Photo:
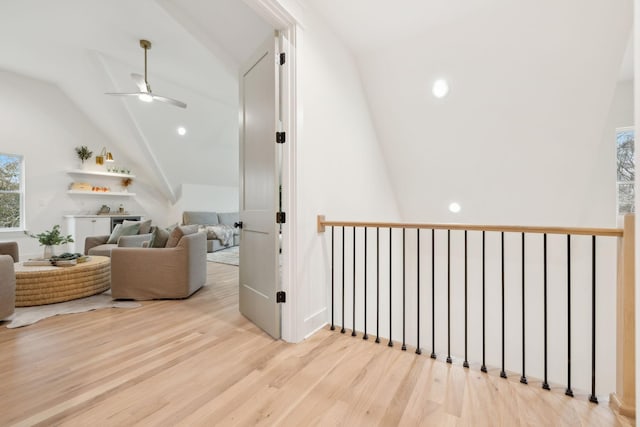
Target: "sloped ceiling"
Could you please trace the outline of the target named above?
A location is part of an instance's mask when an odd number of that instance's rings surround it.
[[[610,224],[615,218],[613,141],[609,147],[601,147],[604,126],[619,76],[624,55],[632,24],[632,1],[582,0],[519,2],[508,0],[468,0],[460,2],[445,0],[396,0],[302,0],[307,6],[319,12],[350,47],[356,58],[377,132],[403,218],[409,221],[557,224]],[[440,77],[448,80],[451,90],[445,99],[437,99],[431,95],[431,84]],[[458,215],[450,213],[447,206],[455,200],[464,207]],[[589,183],[611,182],[610,186],[598,184],[597,193]],[[593,205],[605,206],[593,215]]]
[[[0,68],[52,82],[59,86],[113,142],[111,149],[116,157],[120,154],[134,163],[137,171],[143,170],[150,175],[169,199],[175,201],[181,184],[235,186],[238,182],[238,68],[273,30],[240,0],[61,0],[53,2],[42,0],[0,1]],[[129,74],[144,71],[143,51],[139,46],[139,39],[150,39],[152,47],[148,54],[148,79],[154,93],[181,100],[189,104],[186,110],[158,102],[144,104],[135,99],[106,96],[104,92],[131,92],[137,90]],[[179,125],[187,128],[187,136],[179,137],[175,131]]]

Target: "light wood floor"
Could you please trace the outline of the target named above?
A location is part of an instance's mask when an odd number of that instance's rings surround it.
[[[526,386],[514,379],[500,379],[497,371],[485,374],[407,352],[324,329],[297,346],[273,340],[237,313],[237,267],[209,263],[208,285],[188,300],[144,302],[138,309],[108,309],[53,318],[19,329],[0,328],[0,426],[21,425],[125,426],[140,425],[160,426],[261,425],[331,425],[528,426],[602,426],[635,425],[629,420],[616,417],[607,404],[593,405],[582,395],[572,399],[565,397],[562,390],[542,391],[537,382]]]

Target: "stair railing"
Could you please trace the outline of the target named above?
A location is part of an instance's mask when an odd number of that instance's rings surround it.
[[[330,328],[345,334],[350,327],[353,338],[360,333],[365,341],[374,333],[376,344],[386,340],[390,348],[399,340],[403,351],[413,344],[416,354],[422,354],[425,334],[431,338],[429,356],[437,359],[437,339],[446,333],[446,363],[453,363],[454,357],[462,358],[462,366],[469,368],[469,325],[482,325],[480,371],[488,373],[487,350],[499,348],[499,376],[506,379],[514,370],[506,368],[507,348],[505,328],[520,323],[520,382],[527,385],[527,356],[542,354],[541,388],[551,390],[549,373],[551,348],[550,334],[558,331],[558,322],[551,325],[549,320],[562,318],[566,325],[564,349],[560,353],[554,341],[554,360],[565,358],[566,381],[562,386],[566,395],[574,397],[572,382],[573,362],[586,362],[590,364],[589,380],[581,383],[590,383],[589,401],[596,403],[597,353],[610,350],[598,347],[599,327],[597,310],[599,278],[598,244],[602,239],[617,239],[616,257],[617,271],[603,281],[615,281],[616,303],[616,380],[610,398],[622,415],[635,416],[634,245],[634,215],[626,215],[623,228],[591,228],[338,221],[327,221],[323,215],[317,217],[317,231],[322,234],[330,227]],[[471,236],[479,253],[471,256],[479,265],[480,277],[474,277],[474,283],[481,283],[481,298],[470,298],[469,256]],[[587,322],[590,352],[572,353],[572,332],[579,333]],[[539,315],[543,330],[542,339],[531,348],[533,339],[527,337],[531,315]],[[488,338],[487,316],[500,312],[500,339],[498,344]],[[572,309],[583,310],[575,301],[577,296],[582,301],[589,300],[586,322],[575,322]],[[505,308],[505,292],[521,295],[519,314]],[[487,300],[488,286],[497,279],[500,291],[499,303]],[[540,313],[531,313],[537,306],[525,300],[533,292],[541,293],[542,309]],[[500,273],[487,278],[487,264],[490,260]],[[460,354],[452,355],[452,338],[459,346]],[[463,333],[451,326],[453,321],[464,324]],[[452,292],[452,282],[463,288],[463,292]],[[407,283],[409,263],[413,271],[411,283]],[[563,287],[559,286],[558,271],[565,277]],[[529,283],[534,272],[541,283]],[[566,299],[564,308],[560,309],[556,300]],[[452,310],[453,303],[463,306],[461,311]],[[530,258],[541,261],[540,265],[531,265]],[[446,311],[446,321],[435,314]],[[471,307],[474,314],[481,313],[480,318],[471,318]],[[559,268],[558,259],[564,257],[564,266]],[[446,301],[446,310],[436,303]],[[517,263],[521,269],[517,275],[514,268]],[[420,327],[425,323],[430,324],[426,331]],[[454,232],[458,243],[451,243]],[[394,332],[401,334],[401,339],[395,339]],[[612,246],[611,241],[603,243],[607,248]],[[532,257],[530,251],[541,251]],[[510,242],[505,246],[505,235]],[[550,292],[557,296],[552,301]],[[401,304],[393,299],[401,298]]]

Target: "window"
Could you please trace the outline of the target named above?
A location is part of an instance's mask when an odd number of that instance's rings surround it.
[[[634,213],[635,197],[634,190],[635,172],[634,149],[634,129],[630,127],[616,129],[617,170],[617,196],[618,214]]]
[[[23,157],[19,155],[6,154],[0,153],[0,231],[14,231],[24,228],[24,202]]]

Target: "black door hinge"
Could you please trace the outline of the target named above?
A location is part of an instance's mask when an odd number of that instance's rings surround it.
[[[286,213],[284,212],[276,212],[276,223],[278,224],[282,224],[286,223]]]
[[[276,142],[279,143],[285,143],[286,137],[286,133],[284,132],[276,132]]]
[[[283,291],[278,291],[276,294],[276,302],[279,303],[285,303],[286,301],[286,293]]]
[[[286,61],[286,54],[283,52],[284,53],[280,53],[279,58],[279,63],[280,65],[284,65]]]

